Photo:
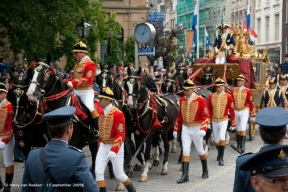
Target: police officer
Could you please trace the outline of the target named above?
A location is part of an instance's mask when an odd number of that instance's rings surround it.
[[[227,29],[227,28],[231,27],[227,24],[221,24],[216,28],[222,30],[222,34],[219,34],[216,38],[214,43],[214,47],[216,55],[216,58],[215,63],[218,64],[224,64],[226,61],[227,56],[231,53],[234,48],[236,44],[235,40],[232,33],[228,32]]]
[[[34,148],[29,154],[26,163],[22,184],[22,191],[59,191],[81,191],[99,191],[95,181],[93,178],[86,161],[85,154],[80,150],[74,147],[68,145],[73,133],[73,126],[72,119],[76,109],[70,106],[71,107],[63,107],[55,110],[44,115],[43,118],[48,124],[48,132],[52,139],[48,145],[43,148]],[[48,172],[44,172],[44,167],[47,167]],[[57,186],[57,184],[61,186],[56,188],[51,186]]]
[[[288,191],[288,181],[287,183],[288,177],[288,145],[281,145],[283,146],[278,146],[265,151],[254,154],[245,162],[240,166],[240,170],[245,171],[249,171],[251,179],[252,186],[256,192],[267,192],[278,191],[276,192]]]
[[[236,131],[237,145],[237,149],[241,150],[243,154],[245,150],[246,132],[246,128],[249,117],[250,116],[250,121],[255,121],[255,115],[256,115],[254,106],[253,101],[252,91],[244,86],[245,81],[245,77],[241,74],[236,78],[237,82],[237,87],[236,87],[231,90],[231,94],[233,98],[234,102],[234,106],[236,121]]]
[[[206,134],[207,128],[209,121],[209,113],[205,99],[198,95],[194,92],[196,88],[193,82],[189,78],[183,84],[185,96],[180,99],[180,107],[177,119],[174,125],[173,134],[174,138],[177,138],[177,133],[182,127],[182,132],[181,134],[183,151],[182,160],[182,177],[176,182],[180,183],[189,182],[189,172],[190,152],[191,144],[193,140],[197,153],[199,154],[202,165],[202,178],[208,178],[207,154],[205,152],[203,146],[203,138]]]
[[[283,97],[281,91],[279,91],[276,87],[276,85],[277,81],[275,77],[272,78],[268,80],[269,86],[268,90],[265,90],[263,93],[261,100],[260,107],[261,109],[267,107],[272,107],[277,106],[285,108],[284,107],[284,102]]]
[[[216,88],[216,92],[214,93],[209,95],[208,102],[208,107],[212,122],[212,129],[214,137],[214,141],[218,152],[217,158],[217,162],[218,160],[220,166],[224,166],[224,159],[223,161],[225,146],[226,144],[225,137],[228,124],[228,114],[230,114],[231,129],[235,129],[236,125],[235,120],[234,105],[232,96],[229,94],[225,93],[224,88],[225,82],[222,78],[217,78],[214,84]]]
[[[123,168],[124,158],[124,140],[126,131],[124,114],[114,106],[112,104],[113,99],[114,95],[110,88],[106,87],[108,88],[103,88],[98,97],[100,105],[105,111],[101,112],[99,118],[100,144],[96,159],[96,165],[95,170],[97,183],[100,188],[100,192],[106,192],[106,183],[104,179],[104,175],[105,169],[109,160],[112,162],[113,167],[113,171],[115,175],[116,179],[123,183],[126,188],[129,192],[136,192],[136,190],[128,177],[124,172]]]
[[[259,111],[256,116],[256,121],[259,126],[259,132],[260,136],[264,143],[263,147],[260,148],[259,152],[266,151],[276,146],[283,144],[286,132],[286,124],[288,124],[288,111],[282,108],[278,107],[268,107],[270,108],[265,108]],[[247,153],[239,156],[236,160],[236,164],[234,184],[233,192],[254,192],[253,188],[250,181],[250,173],[246,171],[240,171],[239,168],[241,164],[253,156],[253,153]]]
[[[288,106],[287,107],[288,102],[287,104],[288,98],[288,88],[287,81],[288,75],[284,74],[285,75],[281,74],[280,77],[280,84],[278,88],[282,93],[283,98],[285,107],[287,110]]]
[[[5,183],[4,192],[10,192],[10,184],[12,183],[14,171],[13,156],[14,144],[12,139],[13,135],[12,121],[13,117],[12,115],[13,111],[13,108],[11,103],[6,99],[8,90],[6,86],[4,84],[0,83],[0,149],[3,153],[4,164],[5,168]],[[3,184],[0,177],[0,189],[3,188]]]
[[[73,49],[74,57],[76,58],[77,62],[74,67],[72,76],[73,77],[68,80],[64,80],[65,83],[67,83],[68,87],[74,88],[74,91],[76,95],[80,98],[84,105],[88,108],[91,113],[92,120],[94,128],[98,128],[98,115],[97,111],[94,106],[94,91],[92,88],[94,81],[96,73],[96,64],[91,60],[87,54],[88,52],[87,46],[81,41],[75,45]]]
[[[280,66],[282,74],[284,74],[288,75],[288,54],[285,54],[284,62],[281,63]]]

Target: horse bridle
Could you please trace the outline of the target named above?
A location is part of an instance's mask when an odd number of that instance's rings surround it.
[[[51,66],[50,66],[47,64],[43,62],[38,62],[37,65],[36,69],[34,69],[38,71],[36,72],[38,72],[42,71],[43,67],[44,66],[48,68],[44,72],[44,83],[42,87],[40,85],[37,81],[33,81],[30,83],[35,83],[36,85],[36,86],[40,87],[40,91],[41,93],[44,89],[48,79],[49,79],[50,76],[52,72],[51,70]],[[45,93],[44,92],[43,96],[51,94],[55,87],[57,82],[59,81],[59,77],[55,75],[56,80],[53,85],[50,91],[51,92]]]
[[[136,76],[130,75],[132,76],[128,76],[127,78],[131,84],[134,84],[135,83],[135,79],[139,79],[138,83],[138,87],[137,94],[131,93],[130,94],[128,89],[127,96],[131,96],[135,98],[136,98],[136,107],[138,104],[138,100],[140,97],[140,92],[139,94],[141,87],[142,87],[144,82],[143,83],[143,79],[137,76]]]

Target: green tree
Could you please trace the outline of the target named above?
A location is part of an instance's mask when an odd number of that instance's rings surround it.
[[[131,62],[135,63],[135,40],[134,35],[132,35],[127,38],[127,39],[124,43],[124,50],[125,54],[124,58],[124,62],[127,66],[127,63]]]
[[[109,15],[107,10],[102,9],[102,3],[89,0],[16,0],[2,0],[0,8],[0,18],[1,38],[7,37],[10,44],[9,48],[15,55],[24,52],[26,58],[30,61],[34,59],[34,53],[41,57],[45,57],[49,51],[52,55],[54,61],[65,55],[67,58],[67,65],[70,66],[74,64],[74,59],[72,49],[75,43],[79,41],[79,38],[75,27],[80,21],[83,15],[86,18],[87,22],[91,24],[93,29],[87,39],[83,40],[89,49],[90,57],[95,60],[94,54],[97,50],[97,44],[106,40],[109,38],[112,40],[117,39],[120,32],[121,26],[115,22],[115,14]],[[4,44],[3,40],[0,44]]]

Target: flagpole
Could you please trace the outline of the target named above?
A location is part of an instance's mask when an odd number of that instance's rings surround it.
[[[204,47],[204,56],[206,53],[206,42],[207,44],[206,35],[206,26],[205,24],[204,33],[204,37],[203,41]]]
[[[200,28],[199,17],[200,16],[199,13],[199,2],[196,0],[196,5],[194,6],[198,6],[197,9],[198,7],[197,12],[197,20],[198,30],[196,31],[197,33],[197,55],[196,55],[198,59],[199,57],[199,32]]]

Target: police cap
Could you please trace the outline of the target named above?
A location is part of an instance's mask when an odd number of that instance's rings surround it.
[[[72,121],[73,115],[75,114],[76,108],[71,106],[67,106],[69,107],[62,107],[50,112],[45,114],[43,117],[44,120],[50,125],[55,125],[62,124],[67,122]]]
[[[270,177],[277,177],[288,176],[288,156],[287,158],[288,150],[288,145],[278,145],[270,149],[260,152],[254,154],[248,159],[240,165],[240,170],[243,171],[248,171],[251,173],[251,177],[252,176],[256,174],[259,174]]]
[[[286,129],[286,124],[288,124],[288,110],[287,112],[284,108],[278,107],[269,107],[267,108],[261,109],[256,115],[256,123],[260,125],[263,130],[267,132],[278,132],[284,130],[282,129]]]

